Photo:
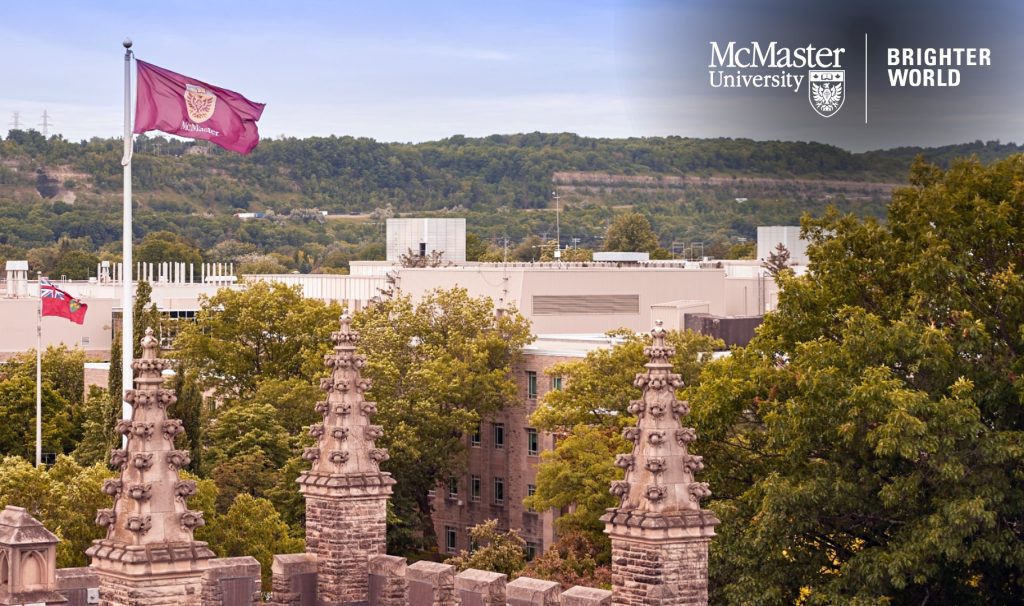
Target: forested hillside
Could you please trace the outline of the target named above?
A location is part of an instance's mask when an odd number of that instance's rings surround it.
[[[536,244],[554,237],[555,216],[552,192],[558,191],[563,244],[579,237],[579,245],[600,249],[605,231],[615,216],[631,210],[647,215],[663,248],[679,251],[698,241],[706,252],[723,255],[735,244],[755,237],[757,225],[796,223],[804,212],[819,215],[830,205],[859,215],[882,217],[892,188],[904,183],[912,159],[919,154],[943,166],[961,155],[988,161],[1021,151],[1019,145],[983,142],[930,149],[910,148],[858,153],[816,143],[668,138],[594,139],[568,134],[531,133],[473,139],[460,136],[418,144],[385,143],[348,137],[264,140],[250,156],[240,156],[203,143],[139,136],[133,163],[137,243],[157,231],[174,232],[160,237],[207,260],[247,262],[258,268],[306,271],[344,270],[350,259],[383,257],[382,220],[389,216],[465,216],[472,235],[471,254],[507,242],[511,250],[533,237],[515,256],[526,258],[536,254]],[[61,269],[72,278],[100,258],[116,259],[120,245],[121,142],[115,138],[73,142],[31,131],[10,131],[0,145],[0,258],[27,257],[46,272]],[[266,212],[267,218],[245,221],[233,217],[238,212]]]

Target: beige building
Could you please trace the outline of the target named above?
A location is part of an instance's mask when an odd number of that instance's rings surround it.
[[[654,320],[663,320],[667,329],[683,328],[686,314],[705,313],[717,316],[756,316],[774,308],[778,289],[754,262],[652,262],[645,264],[592,263],[560,263],[472,264],[433,268],[402,268],[382,262],[353,262],[352,275],[298,274],[244,276],[245,280],[267,280],[300,286],[308,298],[342,302],[355,311],[390,293],[403,292],[417,298],[431,289],[465,287],[471,295],[490,297],[498,306],[514,305],[532,323],[534,334],[601,333],[621,327],[640,332],[648,329]],[[120,315],[121,283],[115,280],[55,281],[59,287],[90,305],[83,327],[59,318],[44,318],[44,346],[58,343],[80,348],[99,359],[107,359],[115,323]],[[35,323],[38,287],[35,279],[0,283],[0,359],[36,347]],[[192,282],[183,276],[201,275],[184,269],[172,276],[150,270],[144,274],[153,279],[152,299],[161,311],[173,319],[190,319],[199,308],[201,295],[211,296],[222,287],[238,288],[233,276],[211,275],[203,269],[203,282]]]

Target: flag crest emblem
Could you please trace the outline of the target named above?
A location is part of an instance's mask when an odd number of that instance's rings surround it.
[[[187,84],[184,95],[187,113],[190,119],[196,123],[201,123],[207,121],[213,116],[216,106],[217,96],[210,91],[203,87],[190,84]]]
[[[809,81],[808,96],[811,106],[820,116],[828,118],[836,114],[841,108],[845,100],[845,70],[809,70]]]

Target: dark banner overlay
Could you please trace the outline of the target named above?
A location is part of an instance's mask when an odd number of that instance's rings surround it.
[[[689,136],[821,141],[856,150],[918,145],[931,146],[979,140],[1024,141],[1024,111],[1020,100],[1024,93],[1024,38],[1019,31],[1024,19],[1024,3],[992,0],[968,3],[942,1],[825,3],[800,0],[769,2],[726,0],[719,2],[650,3],[628,27],[627,41],[648,60],[645,77],[633,79],[642,90],[638,98],[661,99],[642,109],[649,129],[660,129]]]

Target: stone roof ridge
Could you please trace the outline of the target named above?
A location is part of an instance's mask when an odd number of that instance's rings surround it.
[[[8,504],[0,513],[0,544],[7,545],[17,545],[21,544],[28,545],[46,543],[56,543],[59,539],[46,528],[24,508]]]
[[[142,356],[134,360],[131,366],[134,371],[134,388],[125,391],[125,400],[132,405],[132,418],[119,420],[116,425],[117,432],[126,437],[125,447],[112,449],[109,464],[120,473],[118,478],[106,480],[101,490],[113,498],[113,508],[97,510],[96,524],[107,528],[107,537],[95,542],[86,554],[103,559],[120,550],[173,543],[180,547],[175,559],[207,558],[213,555],[203,542],[194,541],[193,530],[205,524],[203,512],[188,510],[186,500],[196,492],[195,481],[180,479],[179,470],[191,463],[189,452],[175,448],[175,438],[185,430],[180,420],[169,418],[167,411],[177,400],[174,390],[162,388],[162,371],[172,365],[169,360],[158,358],[159,343],[150,327],[141,340]]]
[[[383,436],[383,428],[371,422],[377,411],[376,403],[366,400],[365,394],[372,386],[371,379],[362,376],[362,370],[366,365],[366,357],[355,352],[361,335],[352,328],[352,318],[347,312],[339,317],[339,330],[332,332],[333,352],[325,355],[325,364],[331,375],[320,379],[320,386],[327,396],[314,406],[323,416],[323,422],[312,425],[308,432],[317,439],[317,446],[306,448],[301,456],[312,463],[311,471],[299,475],[298,482],[303,485],[352,486],[353,478],[360,477],[362,482],[377,486],[394,484],[389,474],[380,472],[380,464],[389,458],[387,450],[376,446],[376,440]],[[348,480],[340,481],[338,476],[347,476]]]
[[[632,453],[619,455],[615,464],[625,470],[625,479],[611,483],[611,492],[621,499],[618,511],[666,513],[700,512],[700,499],[711,496],[707,483],[696,481],[695,474],[703,469],[702,457],[690,454],[689,445],[696,440],[696,432],[693,428],[681,426],[681,420],[691,412],[688,402],[676,399],[675,391],[684,385],[680,376],[672,371],[671,359],[675,354],[675,348],[666,341],[667,332],[659,321],[651,332],[652,343],[643,350],[649,361],[645,365],[646,371],[636,375],[634,385],[642,390],[641,398],[630,403],[628,411],[637,416],[637,424],[624,430],[624,437],[633,443]]]

